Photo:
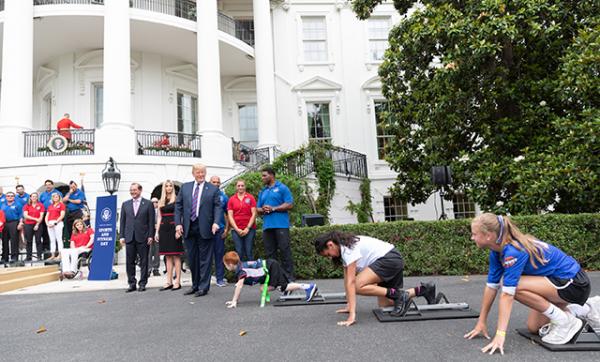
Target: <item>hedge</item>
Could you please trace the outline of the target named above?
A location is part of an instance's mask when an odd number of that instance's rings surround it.
[[[333,267],[331,261],[316,254],[313,243],[314,238],[319,234],[333,230],[341,230],[360,235],[367,235],[393,243],[401,252],[405,260],[405,275],[453,275],[486,274],[488,265],[487,252],[477,248],[474,242],[470,240],[470,220],[447,220],[443,221],[407,221],[295,228],[290,229],[292,251],[295,264],[295,270],[297,278],[306,279],[343,278],[343,269]],[[600,214],[563,215],[559,214],[512,217],[520,229],[554,245],[576,258],[586,270],[600,270]],[[258,230],[255,245],[255,257],[264,257],[264,251],[261,232]]]

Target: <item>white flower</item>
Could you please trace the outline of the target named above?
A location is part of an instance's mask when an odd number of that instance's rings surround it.
[[[539,104],[541,107],[545,107],[547,105],[546,101],[542,100]]]
[[[525,157],[521,155],[519,156],[515,158],[514,157],[514,162],[519,162],[525,159]]]
[[[462,155],[464,156],[460,157],[458,161],[464,163],[468,162],[469,160],[469,156],[467,155]]]
[[[497,207],[501,207],[505,204],[501,201],[498,201],[496,204]]]

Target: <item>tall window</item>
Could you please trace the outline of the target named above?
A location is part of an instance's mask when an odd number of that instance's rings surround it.
[[[243,41],[252,46],[253,46],[255,42],[254,37],[255,36],[254,29],[254,22],[251,18],[250,20],[246,19],[235,19],[235,37]]]
[[[387,102],[375,102],[375,116],[377,136],[377,147],[378,159],[385,160],[385,146],[389,143],[393,136],[389,134],[385,126],[387,124],[387,120],[384,116],[387,109]]]
[[[258,143],[257,111],[257,107],[256,104],[247,104],[245,105],[240,105],[238,106],[240,141],[243,144],[249,147],[254,148]]]
[[[328,103],[307,103],[307,117],[309,132],[309,140],[314,141],[327,141],[331,140],[330,120],[329,105]]]
[[[383,60],[384,54],[388,46],[388,35],[391,21],[389,17],[377,17],[368,19],[369,56],[370,61],[379,61]]]
[[[388,196],[384,196],[384,209],[385,221],[393,221],[404,220],[408,219],[408,206],[407,202]]]
[[[196,120],[197,114],[197,97],[186,93],[178,92],[177,95],[177,129],[179,133],[197,134],[197,124]]]
[[[96,83],[92,85],[93,91],[93,103],[94,119],[94,123],[96,128],[101,128],[103,123],[103,83]]]
[[[53,125],[52,112],[52,93],[48,93],[43,99],[42,121],[43,122],[41,123],[46,125],[48,130],[50,130],[54,129]]]
[[[302,33],[303,47],[304,61],[309,62],[318,62],[327,61],[328,58],[327,53],[327,39],[326,18],[323,16],[317,16],[315,17],[302,17]]]
[[[458,219],[475,218],[475,205],[468,197],[468,196],[463,193],[455,193],[453,200],[453,204],[454,218]]]

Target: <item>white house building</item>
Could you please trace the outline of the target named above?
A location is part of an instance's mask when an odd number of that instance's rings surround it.
[[[273,158],[275,150],[292,151],[312,140],[326,139],[339,148],[345,167],[359,159],[361,172],[340,171],[330,219],[335,223],[357,222],[345,208],[349,199],[359,200],[359,175],[370,177],[375,221],[409,218],[420,220],[436,219],[441,213],[439,196],[433,195],[426,204],[412,206],[388,196],[396,175],[382,158],[387,137],[377,124],[378,113],[384,103],[377,71],[387,45],[388,30],[401,19],[390,1],[377,7],[369,21],[359,21],[346,0],[6,0],[0,2],[1,80],[0,105],[0,184],[6,192],[21,182],[29,193],[42,187],[45,179],[53,179],[58,186],[83,177],[90,206],[95,209],[95,196],[105,194],[100,174],[109,157],[114,157],[122,173],[119,200],[127,199],[129,182],[141,182],[146,198],[165,178],[180,182],[191,181],[191,164],[206,163],[209,173],[227,179],[244,170],[246,160],[266,151]],[[56,123],[66,112],[83,130],[71,130],[72,138],[66,150],[56,150],[49,142],[56,134]],[[476,211],[473,204],[459,198],[445,204],[448,217],[471,217]]]

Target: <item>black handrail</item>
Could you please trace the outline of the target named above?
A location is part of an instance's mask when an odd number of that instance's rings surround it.
[[[71,129],[60,133],[55,130],[29,131],[23,132],[24,136],[24,157],[68,156],[79,155],[94,155],[95,129]],[[61,147],[66,144],[66,148]],[[64,136],[62,138],[57,136]]]
[[[368,177],[368,169],[365,155],[352,150],[336,146],[329,146],[324,150],[325,156],[333,161],[334,173],[339,176],[344,176],[349,178],[353,177],[361,179]],[[315,172],[315,165],[312,152],[308,151],[294,156],[286,160],[285,172],[301,178]]]
[[[34,0],[34,5],[60,5],[64,4],[83,5],[104,5],[104,0]]]
[[[173,132],[151,131],[146,131],[136,130],[137,150],[137,155],[158,156],[183,157],[190,157],[201,158],[201,136],[196,134],[181,133]]]
[[[171,15],[193,21],[196,21],[196,2],[192,0],[130,0],[130,7],[145,10]]]

